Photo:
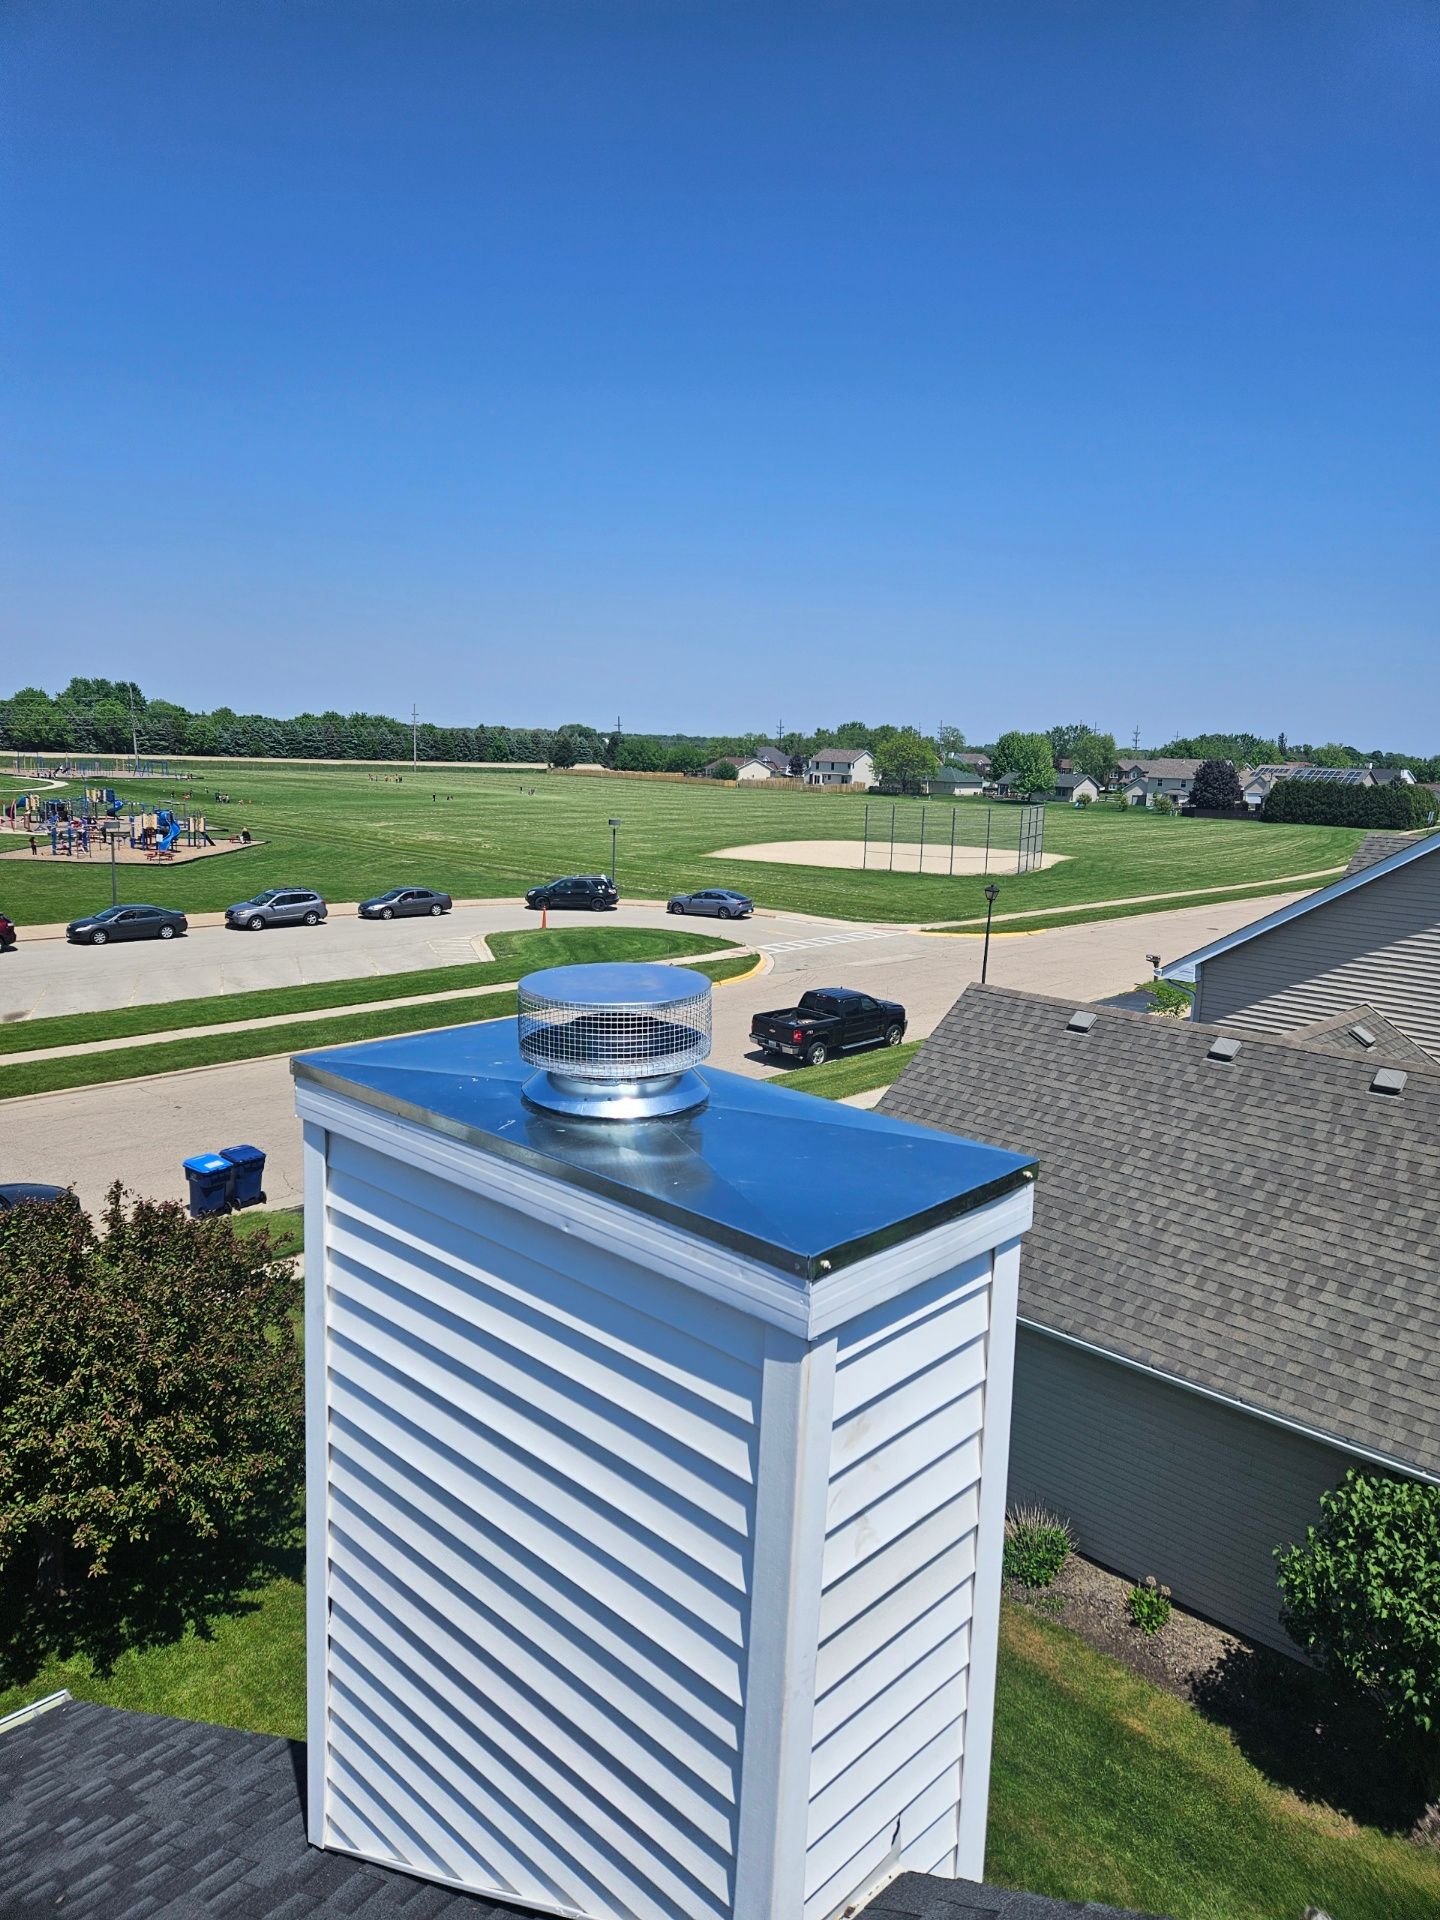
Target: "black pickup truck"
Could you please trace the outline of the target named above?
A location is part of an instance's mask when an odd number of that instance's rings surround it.
[[[816,1065],[847,1049],[876,1044],[898,1045],[906,1032],[906,1014],[903,1006],[845,988],[806,991],[797,1007],[754,1015],[749,1038],[765,1052]]]

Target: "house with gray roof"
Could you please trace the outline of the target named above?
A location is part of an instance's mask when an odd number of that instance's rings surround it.
[[[1434,1061],[1440,1062],[1440,834],[1367,836],[1345,876],[1163,967],[1162,977],[1196,985],[1195,1018],[1247,1032],[1292,1033],[1365,1002]]]
[[[1177,806],[1188,805],[1197,772],[1203,762],[1197,758],[1158,757],[1126,763],[1119,768],[1122,792],[1127,805],[1153,807],[1156,797],[1163,794]]]
[[[1011,1458],[1011,1500],[1041,1502],[1072,1520],[1082,1551],[1135,1580],[1153,1573],[1185,1605],[1259,1641],[1293,1652],[1280,1624],[1272,1550],[1299,1539],[1318,1514],[1318,1497],[1353,1465],[1440,1484],[1440,1372],[1435,1365],[1435,1302],[1440,1296],[1440,1072],[1364,1007],[1309,1034],[1258,1035],[991,987],[969,987],[883,1101],[881,1111],[998,1144],[1039,1150],[1034,1222],[1022,1270]]]

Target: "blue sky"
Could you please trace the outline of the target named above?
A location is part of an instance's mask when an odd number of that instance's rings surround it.
[[[1147,739],[1226,724],[1376,745],[1437,749],[1437,352],[1440,24],[1429,4],[1120,4],[737,0],[7,0],[0,28],[0,556],[6,683],[121,671],[190,706],[409,710],[440,721],[601,722],[702,731],[875,719],[958,724],[971,736],[1077,718]]]

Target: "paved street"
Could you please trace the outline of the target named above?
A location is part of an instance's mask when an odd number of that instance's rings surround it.
[[[4,1102],[0,1178],[67,1181],[92,1208],[114,1178],[155,1197],[184,1197],[180,1161],[197,1151],[247,1141],[268,1151],[267,1192],[273,1205],[300,1203],[300,1153],[288,1061],[281,1058]],[[771,1070],[749,1054],[747,1034],[753,1012],[788,1004],[809,987],[844,983],[900,1000],[908,1007],[911,1038],[927,1036],[964,986],[980,975],[981,941],[777,915],[749,922],[739,935],[768,954],[769,971],[716,989],[714,1064],[761,1075]],[[1089,1001],[1122,991],[1148,975],[1147,951],[1173,958],[1282,905],[1279,898],[1192,908],[1033,934],[996,936],[990,955],[990,982]],[[495,924],[532,925],[535,917],[500,905],[457,911],[438,936],[423,922],[347,929],[340,941],[376,936],[363,952],[390,959],[405,946],[405,967],[427,963],[414,957],[428,940],[472,939],[480,916]],[[283,949],[324,938],[301,931],[290,934],[193,937],[177,950],[215,953],[218,942],[262,949],[256,965],[295,965]],[[73,953],[48,942],[53,958],[107,963],[110,951]],[[173,958],[157,944],[123,958],[137,966]],[[663,917],[655,909],[628,909],[620,924],[655,925]],[[326,977],[309,969],[332,958],[305,959],[305,978]],[[335,956],[363,948],[336,943]],[[227,966],[222,949],[210,964]]]

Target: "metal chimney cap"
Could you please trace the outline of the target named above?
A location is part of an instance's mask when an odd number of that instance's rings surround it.
[[[641,964],[592,964],[546,969],[523,978],[517,992],[519,1050],[523,1060],[538,1070],[523,1090],[529,1101],[552,1110],[601,1119],[643,1119],[687,1111],[705,1102],[707,1087],[693,1070],[709,1054],[711,1042],[711,987],[708,979],[687,969]]]

